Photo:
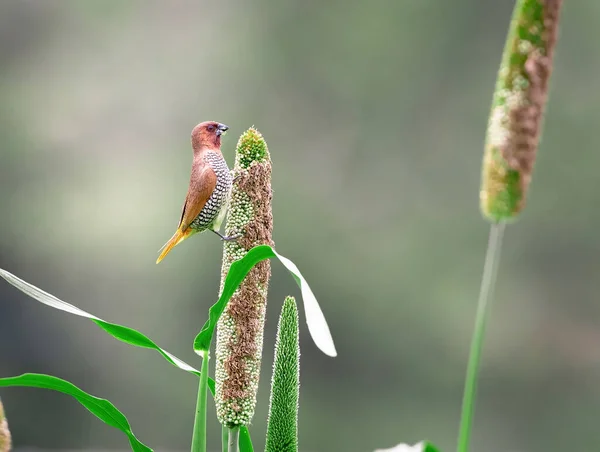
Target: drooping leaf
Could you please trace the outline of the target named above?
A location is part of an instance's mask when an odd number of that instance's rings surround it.
[[[171,364],[181,369],[199,376],[199,371],[160,347],[145,335],[133,329],[120,325],[108,322],[101,319],[68,303],[63,301],[31,284],[26,282],[9,272],[4,270],[0,269],[0,276],[12,285],[26,294],[40,302],[50,307],[92,320],[93,322],[110,335],[118,340],[129,344],[135,346],[154,350],[158,352]]]
[[[60,392],[69,395],[73,397],[94,415],[109,425],[120,430],[127,435],[131,446],[132,450],[136,452],[152,452],[152,449],[140,442],[133,433],[127,419],[110,401],[88,394],[71,383],[67,381],[53,376],[41,374],[28,373],[13,377],[0,378],[0,387],[8,387],[12,386],[44,388]]]
[[[337,354],[331,334],[325,318],[317,300],[309,285],[300,272],[296,265],[289,259],[279,254],[273,250],[274,254],[292,275],[297,284],[301,290],[302,297],[307,325],[312,338],[319,349],[328,356],[335,357]]]
[[[266,259],[277,257],[291,274],[301,290],[305,310],[306,320],[311,336],[319,349],[329,356],[336,356],[337,354],[329,328],[315,296],[297,267],[293,262],[277,253],[269,245],[260,245],[253,248],[241,259],[232,264],[227,275],[220,298],[209,310],[209,317],[194,342],[194,349],[198,354],[209,349],[217,322],[224,310],[229,300],[254,265]]]
[[[153,341],[143,334],[133,329],[120,325],[105,321],[64,301],[21,279],[6,270],[0,269],[0,276],[12,285],[34,299],[46,305],[62,311],[92,320],[95,324],[116,339],[134,346],[156,350],[163,358],[173,365],[199,377],[201,372],[157,345]],[[209,378],[208,386],[214,397],[214,389],[215,381]],[[250,435],[245,427],[241,429],[241,435],[245,433],[251,446]],[[246,452],[242,450],[239,452]]]

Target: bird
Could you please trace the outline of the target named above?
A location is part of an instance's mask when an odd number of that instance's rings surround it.
[[[225,216],[233,183],[233,178],[230,170],[221,152],[221,138],[229,128],[227,125],[213,121],[206,121],[194,126],[191,135],[191,143],[193,151],[193,159],[189,186],[176,232],[160,249],[156,264],[160,263],[173,248],[184,240],[197,233],[209,230],[218,235],[223,241],[236,240],[238,236],[229,237],[222,235],[219,231]]]

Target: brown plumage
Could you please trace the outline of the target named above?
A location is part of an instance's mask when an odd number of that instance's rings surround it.
[[[218,231],[224,218],[232,185],[232,176],[220,150],[221,142],[221,137],[229,128],[225,125],[210,120],[199,124],[192,130],[191,141],[194,154],[189,186],[177,230],[170,240],[161,248],[161,252],[156,262],[157,264],[179,243],[194,234],[209,229],[225,240],[234,239],[222,236]]]

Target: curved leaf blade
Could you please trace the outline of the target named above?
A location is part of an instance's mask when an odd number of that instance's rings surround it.
[[[114,338],[125,343],[135,346],[154,350],[161,354],[165,360],[177,367],[199,377],[201,372],[191,366],[167,351],[156,344],[149,338],[143,334],[133,329],[120,325],[105,321],[64,301],[21,279],[8,271],[0,269],[0,276],[12,285],[34,299],[46,305],[62,311],[92,320],[98,326]],[[240,438],[247,438],[246,447],[249,443],[249,448],[241,449],[241,452],[251,452],[253,451],[249,433],[246,427],[242,427],[240,434]],[[0,386],[27,386],[24,384],[9,384],[10,379],[1,379]],[[214,380],[209,378],[209,388],[214,397]],[[152,449],[133,449],[142,451]],[[26,375],[37,375],[35,374],[23,374]]]
[[[317,300],[313,292],[295,264],[290,260],[274,251],[275,255],[292,275],[298,286],[300,287],[303,301],[307,325],[312,338],[315,343],[320,350],[327,355],[333,357],[337,356],[337,352],[326,320]]]
[[[196,375],[200,375],[199,371],[160,347],[145,335],[133,329],[120,325],[105,321],[64,301],[21,279],[7,271],[0,269],[0,276],[15,287],[36,300],[50,307],[82,317],[90,319],[98,326],[110,335],[116,339],[134,346],[155,350],[163,356],[163,358],[173,365],[181,369]]]
[[[261,245],[253,248],[240,260],[233,262],[226,277],[222,293],[217,302],[210,307],[209,312],[209,317],[199,334],[196,337],[194,343],[194,350],[199,354],[209,350],[216,325],[228,302],[251,269],[258,263],[264,260],[275,256],[271,248],[266,245]]]
[[[196,369],[157,345],[153,341],[143,334],[131,328],[97,319],[92,321],[114,338],[118,340],[134,346],[155,350],[159,353],[170,363],[176,367],[196,375],[196,376],[200,376],[200,372]]]
[[[127,435],[133,452],[152,452],[152,449],[140,442],[133,433],[129,423],[125,416],[109,401],[105,399],[99,398],[85,392],[68,381],[50,375],[29,373],[14,377],[0,378],[0,387],[9,387],[13,386],[28,387],[33,387],[54,390],[73,397],[90,412],[109,425],[120,430]]]
[[[61,300],[54,296],[31,284],[24,281],[6,270],[0,269],[0,277],[4,278],[9,283],[26,294],[40,302],[56,309],[61,310],[76,315],[93,319],[98,319],[98,318],[68,303]]]
[[[269,245],[260,245],[253,248],[240,260],[233,262],[226,277],[222,293],[218,300],[209,310],[209,317],[194,342],[194,350],[199,354],[205,351],[209,350],[218,319],[226,308],[227,303],[251,269],[258,263],[269,258],[277,257],[291,274],[301,290],[307,323],[312,339],[320,350],[327,355],[334,357],[338,355],[327,323],[315,296],[297,267],[292,261],[277,253]]]

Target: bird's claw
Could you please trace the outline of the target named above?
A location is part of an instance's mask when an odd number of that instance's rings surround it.
[[[221,239],[221,241],[232,241],[236,240],[240,238],[244,235],[243,233],[239,233],[232,236],[225,236],[223,235],[219,232],[215,230],[213,230],[214,233],[218,235]]]
[[[240,179],[242,175],[243,174],[239,174],[237,175],[232,179],[232,183],[234,183]]]
[[[223,241],[234,241],[242,237],[243,237],[244,234],[243,233],[239,233],[232,236],[222,236],[221,239]]]

